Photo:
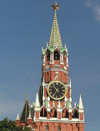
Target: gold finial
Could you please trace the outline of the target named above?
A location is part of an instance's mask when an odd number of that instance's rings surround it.
[[[54,8],[51,10],[55,10],[55,14],[56,14],[56,10],[60,11],[59,10],[59,8],[57,8],[61,5],[57,5],[57,3],[56,1],[54,5],[50,5]]]
[[[26,100],[28,100],[28,94],[26,94]]]

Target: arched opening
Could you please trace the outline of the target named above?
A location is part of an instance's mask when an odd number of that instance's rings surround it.
[[[79,118],[79,114],[77,110],[73,110],[73,113],[72,118]]]
[[[46,126],[46,131],[50,130],[49,129],[49,126],[47,124]]]
[[[60,60],[60,56],[57,50],[56,52],[55,50],[54,55],[54,60]]]
[[[69,118],[69,114],[67,109],[64,109],[62,112],[62,118]]]
[[[55,108],[52,108],[51,111],[51,117],[57,118],[57,112]]]
[[[61,131],[61,126],[58,126],[58,131]]]
[[[50,51],[48,49],[46,53],[47,57],[47,61],[50,61]]]
[[[40,116],[43,117],[47,117],[47,112],[45,108],[42,108],[40,112]]]

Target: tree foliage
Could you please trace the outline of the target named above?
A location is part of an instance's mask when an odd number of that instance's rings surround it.
[[[20,126],[16,127],[16,122],[12,120],[8,120],[7,116],[6,118],[0,121],[0,131],[30,131],[30,129],[26,127],[27,128],[22,129],[22,127]]]

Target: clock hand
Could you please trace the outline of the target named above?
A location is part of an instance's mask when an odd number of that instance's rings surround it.
[[[57,93],[58,92],[59,93],[58,89],[54,87]]]
[[[53,94],[53,98],[54,96],[57,92],[57,91]]]
[[[54,86],[55,90],[58,90],[55,88]]]
[[[57,89],[56,90],[59,94],[59,90]]]

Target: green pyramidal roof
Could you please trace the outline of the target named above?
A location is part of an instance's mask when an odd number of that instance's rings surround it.
[[[50,48],[54,48],[55,46],[59,46],[57,47],[62,48],[62,43],[60,33],[57,19],[56,11],[55,9],[55,13],[53,23],[51,32],[50,36],[49,45]]]
[[[20,117],[20,122],[23,122],[21,121],[27,122],[27,119],[29,115],[30,105],[29,107],[28,97],[26,97],[26,100]]]

